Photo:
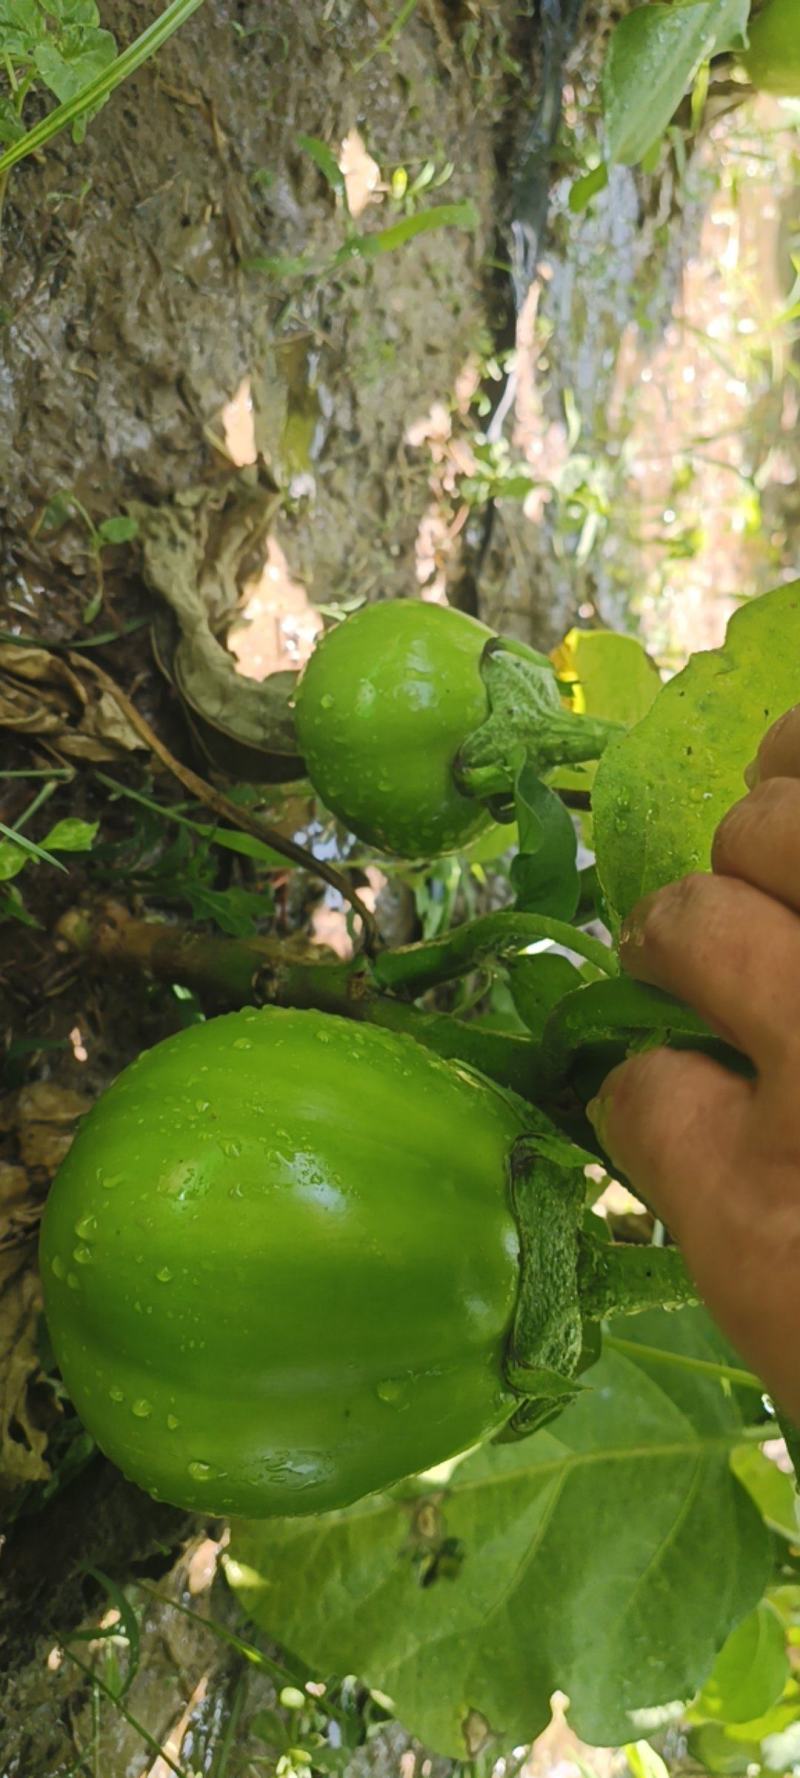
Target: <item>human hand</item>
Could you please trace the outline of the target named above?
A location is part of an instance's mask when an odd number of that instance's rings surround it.
[[[726,814],[714,837],[711,873],[691,875],[642,900],[623,925],[620,954],[626,972],[682,999],[696,1010],[716,1033],[751,1058],[757,1078],[746,1080],[699,1053],[659,1049],[636,1056],[611,1072],[589,1110],[602,1145],[618,1168],[666,1224],[715,1319],[793,1419],[800,1422],[800,704],[770,728],[746,777],[751,791]]]

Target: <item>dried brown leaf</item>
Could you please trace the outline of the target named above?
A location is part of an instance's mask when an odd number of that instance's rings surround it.
[[[78,1120],[90,1110],[92,1101],[85,1095],[49,1082],[36,1082],[21,1089],[17,1096],[17,1135],[22,1160],[27,1168],[52,1178],[68,1150],[74,1135]]]
[[[0,1485],[8,1491],[25,1484],[46,1479],[51,1472],[44,1456],[48,1435],[36,1423],[28,1399],[30,1385],[40,1368],[37,1346],[37,1327],[41,1301],[39,1280],[33,1267],[33,1244],[27,1241],[24,1245],[0,1251]]]
[[[262,551],[277,504],[276,495],[237,479],[226,491],[206,489],[185,491],[178,504],[155,508],[134,502],[129,509],[139,524],[145,580],[169,610],[159,612],[152,628],[156,662],[178,692],[201,748],[215,765],[234,776],[256,782],[292,780],[303,774],[289,705],[296,675],[281,671],[260,682],[242,676],[220,638],[238,611],[241,582]]]
[[[50,739],[63,756],[96,763],[112,761],[143,744],[112,696],[98,685],[90,673],[43,648],[0,644],[0,726],[23,736]]]
[[[41,1205],[31,1196],[27,1173],[23,1167],[0,1161],[0,1250],[17,1245],[29,1237],[39,1218]]]
[[[33,1082],[0,1101],[0,1127],[15,1134],[24,1166],[0,1161],[0,1494],[12,1493],[23,1485],[46,1479],[51,1472],[44,1456],[48,1434],[38,1423],[30,1399],[30,1387],[40,1370],[37,1334],[42,1292],[35,1266],[34,1230],[41,1214],[40,1197],[31,1187],[31,1174],[51,1178],[68,1150],[79,1118],[89,1110],[92,1102],[87,1096],[52,1082]]]

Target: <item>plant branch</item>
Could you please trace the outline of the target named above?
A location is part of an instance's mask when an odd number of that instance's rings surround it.
[[[415,996],[478,967],[491,958],[498,961],[524,952],[546,939],[586,958],[608,975],[617,975],[618,966],[615,954],[610,948],[580,929],[543,915],[502,911],[485,915],[454,929],[438,939],[385,952],[374,960],[375,981],[383,988]]]
[[[543,1100],[544,1081],[538,1045],[522,1036],[488,1030],[475,1023],[463,1022],[444,1013],[427,1012],[408,1002],[380,995],[368,1003],[364,1016],[368,1022],[389,1030],[404,1033],[445,1059],[465,1063],[527,1100],[541,1107]]]
[[[77,907],[61,918],[57,935],[74,950],[107,965],[127,968],[195,989],[219,1008],[255,1005],[313,1008],[403,1033],[445,1058],[464,1062],[527,1099],[534,1099],[542,1077],[539,1046],[524,1037],[492,1031],[382,995],[375,981],[372,967],[362,958],[351,961],[298,958],[273,938],[256,938],[247,940],[200,935],[174,925],[131,919],[121,905],[109,901],[93,914]]]

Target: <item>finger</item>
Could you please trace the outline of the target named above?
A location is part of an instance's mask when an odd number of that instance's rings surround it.
[[[651,1204],[680,1245],[689,1272],[721,1328],[791,1414],[800,1417],[800,1376],[796,1359],[800,1343],[800,1299],[797,1288],[800,1212],[796,1158],[777,1165],[768,1159],[759,1131],[758,1090],[705,1057],[660,1049],[632,1059],[611,1073],[590,1110],[592,1119],[615,1167],[624,1173],[639,1196]]]
[[[634,1057],[610,1072],[598,1096],[587,1109],[601,1143],[615,1167],[623,1173],[637,1195],[651,1206],[681,1244],[690,1237],[701,1213],[704,1226],[713,1210],[713,1200],[734,1172],[733,1155],[743,1120],[750,1114],[753,1086],[701,1054],[659,1048]]]
[[[752,786],[764,779],[772,777],[791,777],[800,776],[800,705],[797,705],[780,717],[765,734],[760,744],[756,758],[745,774],[747,782]]]
[[[796,1061],[800,1043],[800,921],[788,909],[748,883],[732,877],[697,873],[665,887],[639,904],[624,923],[619,954],[628,973],[682,999],[698,1012],[718,1035],[748,1055],[759,1069]]]
[[[714,872],[743,880],[800,913],[800,775],[792,778],[775,776],[760,781],[746,798],[734,805],[717,828],[712,847],[712,868]]]

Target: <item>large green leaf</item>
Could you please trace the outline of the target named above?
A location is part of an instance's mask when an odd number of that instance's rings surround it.
[[[580,630],[574,627],[550,655],[559,679],[571,687],[571,706],[575,713],[613,720],[630,729],[645,716],[658,694],[661,682],[657,666],[647,654],[642,643],[632,636],[609,630]],[[597,770],[596,762],[589,761],[579,767],[560,767],[548,781],[557,789],[590,790]],[[591,816],[583,813],[580,817],[581,832],[587,846],[593,848]]]
[[[516,895],[516,907],[519,912],[541,912],[569,922],[575,916],[580,897],[581,881],[577,865],[577,836],[570,814],[559,797],[542,781],[534,767],[526,762],[517,773],[514,794],[519,840],[519,850],[511,865],[510,876]]]
[[[572,687],[572,707],[576,713],[609,718],[630,727],[644,716],[658,694],[661,682],[657,666],[637,638],[611,630],[570,630],[550,656],[558,677]],[[560,768],[556,778],[560,783],[563,768]]]
[[[800,1498],[797,1493],[792,1475],[768,1458],[758,1445],[747,1444],[740,1447],[731,1454],[731,1465],[734,1473],[749,1492],[766,1523],[789,1542],[795,1545],[800,1537]]]
[[[781,1698],[790,1672],[784,1627],[776,1611],[763,1601],[730,1635],[719,1654],[712,1670],[694,1705],[693,1714],[730,1724],[748,1724],[771,1709]]]
[[[249,1615],[318,1672],[357,1672],[392,1698],[401,1720],[430,1746],[458,1758],[476,1752],[491,1735],[504,1747],[528,1741],[548,1722],[550,1694],[558,1687],[569,1693],[574,1725],[583,1738],[608,1745],[631,1739],[631,1711],[694,1694],[731,1629],[759,1601],[769,1571],[769,1540],[758,1512],[729,1469],[728,1452],[740,1437],[740,1409],[715,1379],[681,1367],[608,1352],[582,1380],[589,1387],[552,1427],[521,1442],[485,1448],[457,1466],[448,1481],[421,1493],[419,1483],[324,1518],[269,1521],[235,1527],[228,1574]],[[715,1359],[723,1352],[721,1341],[699,1310],[675,1316],[653,1313],[626,1324],[626,1334],[653,1346]]]
[[[750,0],[657,0],[652,4],[640,6],[620,20],[610,37],[603,77],[603,94],[607,162],[637,163],[664,131],[703,61],[744,38]]]
[[[66,54],[54,43],[43,43],[36,48],[34,57],[37,70],[42,80],[61,102],[65,103],[71,100],[85,87],[104,73],[116,58],[116,43],[113,35],[104,29],[84,31],[71,54]]]
[[[800,581],[794,581],[744,605],[731,619],[723,648],[694,655],[684,670],[663,687],[648,714],[630,733],[608,747],[598,767],[593,796],[594,831],[599,875],[610,909],[624,915],[641,896],[692,871],[708,869],[713,831],[728,808],[745,794],[743,774],[769,724],[800,699]]]

